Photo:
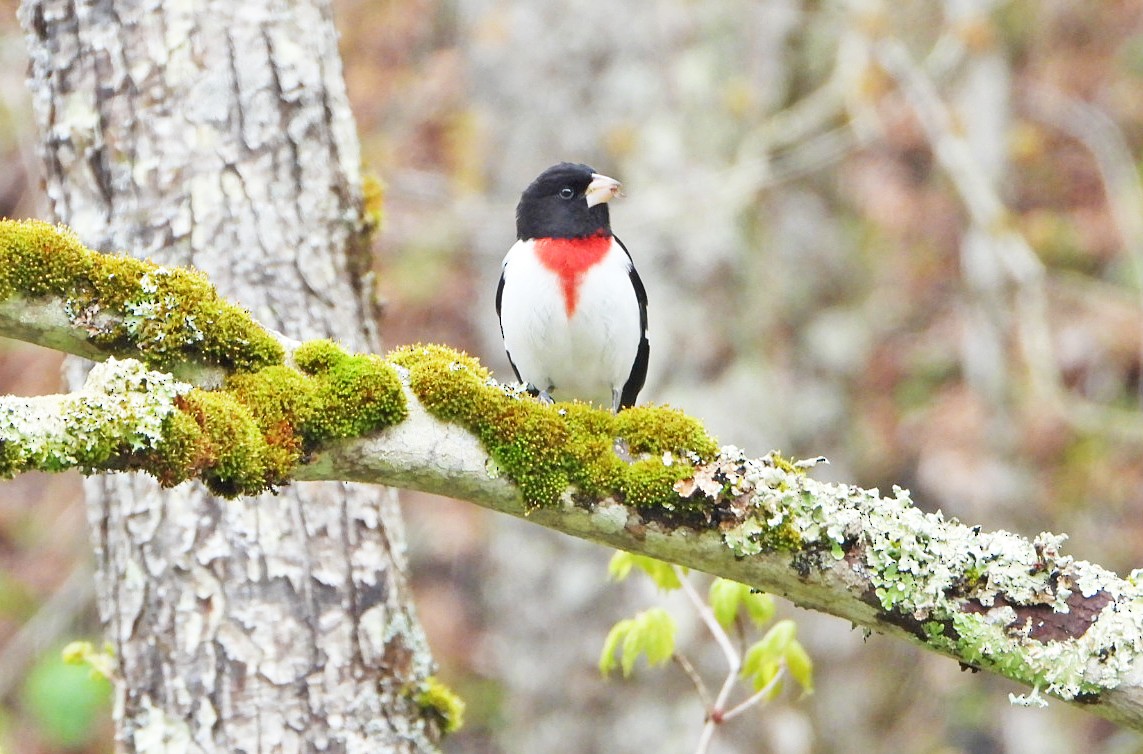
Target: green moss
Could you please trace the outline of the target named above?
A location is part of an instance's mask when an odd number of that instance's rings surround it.
[[[190,478],[199,477],[216,493],[227,496],[260,493],[285,482],[306,453],[323,440],[363,435],[401,421],[407,413],[403,394],[394,368],[376,356],[347,354],[330,341],[312,341],[297,349],[305,372],[279,364],[256,371],[228,376],[223,390],[208,392],[195,389],[180,399],[178,411],[165,421],[162,444],[139,464],[166,485],[173,485]]]
[[[206,391],[194,389],[182,397],[182,409],[194,419],[201,430],[193,455],[200,479],[215,493],[227,497],[260,493],[282,480],[268,462],[268,446],[251,412],[233,396],[223,391]]]
[[[693,476],[693,468],[687,463],[674,463],[670,466],[664,465],[660,458],[653,457],[638,460],[631,464],[619,481],[619,488],[627,502],[637,507],[644,508],[651,507],[673,509],[679,505],[672,497],[675,483]]]
[[[434,676],[429,676],[418,687],[413,697],[414,702],[425,712],[434,718],[439,722],[444,733],[448,734],[459,730],[463,725],[465,709],[465,703],[456,693]]]
[[[77,467],[83,474],[90,474],[106,467],[112,458],[122,453],[125,449],[109,437],[97,433],[89,436],[86,444],[73,446],[71,456],[63,455],[49,455],[43,458],[40,466],[42,470],[49,472],[58,472]]]
[[[363,171],[362,177],[363,209],[363,215],[367,231],[372,232],[379,228],[383,220],[384,200],[384,185],[378,176],[370,171]]]
[[[775,526],[770,526],[757,537],[758,541],[764,550],[787,552],[799,552],[805,542],[795,523],[787,518]],[[845,556],[842,551],[841,557]]]
[[[688,449],[703,457],[713,457],[718,451],[718,445],[706,432],[699,422],[680,411],[663,407],[644,405],[633,407],[619,413],[615,418],[617,433],[629,443],[631,452],[658,455],[668,452],[676,452],[680,449]]]
[[[570,481],[585,493],[595,497],[606,495],[615,491],[627,477],[627,464],[615,453],[615,416],[583,403],[573,403],[561,406],[563,419],[577,446],[576,462],[570,468]]]
[[[629,409],[617,415],[580,403],[548,405],[510,393],[490,381],[490,373],[470,356],[438,345],[414,345],[396,350],[388,356],[392,362],[408,370],[410,385],[428,411],[443,420],[458,423],[474,433],[502,472],[519,487],[528,509],[555,505],[570,485],[593,497],[614,496],[638,507],[666,509],[703,505],[703,497],[679,498],[673,484],[693,475],[693,462],[714,457],[718,447],[697,422],[671,408],[646,406]],[[633,458],[624,460],[614,450],[618,441],[625,443]]]
[[[785,458],[775,451],[769,455],[770,460],[776,468],[788,474],[803,475],[806,473],[805,469],[795,465],[791,460]]]
[[[32,469],[52,472],[76,467],[82,471],[141,470],[152,474],[162,485],[173,486],[190,479],[201,479],[213,492],[227,497],[258,494],[288,481],[305,454],[325,440],[370,432],[400,421],[406,414],[404,394],[394,368],[376,356],[348,355],[328,342],[308,349],[308,355],[326,354],[307,363],[315,374],[307,374],[280,364],[254,372],[232,374],[220,389],[210,391],[193,388],[160,371],[149,370],[138,361],[110,359],[94,368],[83,391],[48,404],[30,399],[27,406],[15,401],[0,413],[0,433],[22,442],[0,442],[0,476]],[[65,420],[57,427],[52,423],[61,412]]]
[[[295,350],[292,355],[293,360],[298,369],[311,375],[328,371],[347,357],[347,353],[330,339],[317,339],[302,343]]]
[[[418,344],[397,349],[389,354],[389,361],[409,370],[411,386],[427,409],[435,415],[447,421],[460,422],[496,408],[489,391],[499,392],[486,384],[491,375],[479,362],[466,354],[443,346]],[[499,410],[504,410],[506,403],[500,405]]]
[[[226,388],[250,413],[267,444],[266,461],[269,467],[275,470],[272,476],[283,479],[300,460],[303,453],[303,441],[305,437],[305,430],[319,409],[318,389],[313,380],[287,366],[271,366],[253,373],[235,374],[227,379]]]
[[[965,585],[968,590],[976,589],[980,584],[982,579],[986,574],[986,568],[984,564],[976,564],[966,569],[964,573],[964,579]]]
[[[21,467],[21,463],[23,456],[18,445],[12,442],[0,439],[0,478],[5,479],[11,478]]]
[[[31,298],[54,295],[64,298],[74,317],[91,323],[93,315],[109,309],[118,315],[100,323],[89,338],[112,353],[135,357],[154,366],[167,367],[192,358],[231,370],[251,370],[283,361],[283,350],[274,337],[254,322],[245,311],[223,300],[200,272],[164,267],[127,257],[100,254],[86,249],[72,231],[43,222],[4,220],[0,222],[0,298],[20,294]]]
[[[314,387],[312,410],[301,427],[302,434],[307,440],[315,442],[327,439],[360,436],[400,422],[408,415],[401,384],[394,368],[380,357],[369,354],[348,354],[330,340],[317,340],[304,343],[294,352],[294,360],[300,370],[311,377]]]
[[[257,494],[285,481],[292,465],[282,466],[280,456],[266,441],[249,409],[227,392],[192,389],[176,398],[175,409],[163,420],[161,440],[156,446],[125,454],[122,468],[143,470],[151,474],[164,486],[172,486],[197,477],[214,493],[226,497]]]
[[[174,411],[165,421],[162,434],[163,438],[147,462],[146,469],[152,475],[165,487],[172,487],[190,479],[206,466],[209,457],[200,425],[192,415],[184,410]],[[187,408],[185,402],[179,401],[180,408]]]

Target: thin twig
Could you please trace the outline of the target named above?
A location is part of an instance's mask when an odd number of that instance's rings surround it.
[[[686,577],[682,573],[678,566],[673,567],[678,577],[684,593],[692,603],[694,607],[723,652],[732,670],[732,674],[736,674],[741,664],[741,659],[730,638],[723,629],[709,607]]]
[[[748,698],[721,715],[721,722],[727,722],[759,702],[769,695],[785,675],[786,667],[784,662],[775,675],[764,687],[760,689]]]
[[[704,754],[712,740],[715,728],[722,719],[721,710],[725,707],[736,682],[741,665],[741,655],[734,647],[731,639],[714,616],[713,612],[694,587],[677,566],[673,566],[684,593],[688,598],[720,647],[726,658],[729,667],[729,671],[713,703],[707,705],[707,716],[695,754]]]
[[[702,730],[695,754],[705,754],[708,749],[714,733],[717,724],[709,714]]]
[[[720,711],[725,707],[730,695],[737,680],[737,668],[728,674],[713,705],[709,708],[706,720],[696,750],[696,754],[704,754],[709,746],[717,726],[725,720],[725,715]]]
[[[705,710],[710,711],[713,705],[713,701],[708,688],[693,666],[687,658],[683,655],[676,653],[672,657],[691,681],[695,688],[699,696]]]

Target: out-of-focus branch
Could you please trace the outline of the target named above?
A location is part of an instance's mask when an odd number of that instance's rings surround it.
[[[691,176],[685,188],[688,204],[698,197],[711,206],[735,206],[767,188],[794,180],[837,163],[881,134],[880,124],[866,90],[874,81],[865,79],[873,70],[866,31],[858,23],[844,26],[840,34],[833,69],[821,84],[783,109],[772,114],[744,136],[733,164],[709,174]],[[924,63],[930,75],[939,80],[947,76],[965,58],[965,45],[953,30],[943,29]],[[651,201],[644,190],[643,198],[650,204],[669,205],[680,203],[660,196]]]
[[[82,561],[72,569],[64,581],[6,643],[0,653],[0,698],[7,697],[26,672],[28,665],[43,648],[60,643],[72,627],[78,614],[92,606],[93,586],[89,563]]]
[[[901,41],[889,35],[875,39],[876,59],[897,83],[900,91],[915,112],[939,163],[950,179],[968,212],[973,226],[989,241],[988,245],[1010,282],[1016,311],[1013,320],[1019,336],[1018,340],[1036,396],[1054,406],[1062,417],[1085,430],[1110,433],[1136,440],[1143,439],[1143,415],[1094,403],[1065,390],[1055,359],[1049,323],[1045,268],[1021,234],[1013,227],[1008,211],[995,187],[980,169],[931,80],[916,64]]]
[[[1041,86],[1030,89],[1026,97],[1026,103],[1035,117],[1067,133],[1088,149],[1094,158],[1103,183],[1108,204],[1123,246],[1135,273],[1140,312],[1143,312],[1143,185],[1135,168],[1135,162],[1123,134],[1111,119],[1101,110],[1058,90]],[[1140,357],[1143,358],[1143,327],[1140,331]],[[1139,386],[1139,401],[1143,406],[1143,381]]]
[[[834,69],[822,84],[787,107],[769,116],[754,132],[743,139],[746,152],[731,170],[753,172],[760,180],[755,189],[796,179],[837,162],[881,133],[880,123],[864,91],[873,83],[865,79],[875,68],[870,65],[869,36],[861,23],[846,25],[839,38]],[[943,80],[966,58],[966,47],[959,33],[945,27],[931,48],[922,66],[934,80]]]

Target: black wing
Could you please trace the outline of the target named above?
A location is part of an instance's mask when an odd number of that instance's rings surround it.
[[[495,300],[495,305],[502,338],[504,337],[503,322],[501,315],[501,307],[505,278],[504,270],[502,267],[502,271],[497,288]],[[522,382],[519,372],[513,361],[510,353],[506,349],[506,354],[512,369],[518,381]]]
[[[495,299],[495,306],[502,337],[502,339],[504,334],[503,327],[503,322],[501,316],[501,309],[503,292],[505,280],[504,270],[502,266],[502,273],[499,279]]]
[[[629,252],[626,247],[619,238],[613,236],[614,240],[618,243],[628,257],[629,263],[629,276],[636,295],[640,313],[641,339],[630,375],[621,392],[620,403],[620,408],[627,408],[634,405],[638,394],[644,385],[648,369],[649,353],[647,310],[648,303],[645,288],[635,268]]]

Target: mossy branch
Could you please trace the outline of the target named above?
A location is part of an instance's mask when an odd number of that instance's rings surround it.
[[[226,373],[256,369],[284,361],[286,339],[263,328],[241,308],[222,299],[201,273],[177,268],[168,268],[125,256],[101,254],[85,248],[69,229],[38,221],[0,220],[0,333],[95,360],[131,357],[202,386],[216,386]]]
[[[189,345],[177,349],[228,374],[220,390],[202,390],[153,367],[179,357],[110,360],[94,371],[84,389],[73,395],[0,399],[0,470],[10,475],[29,469],[146,470],[166,485],[197,477],[223,494],[244,494],[302,480],[364,481],[448,494],[586,539],[723,576],[849,620],[868,629],[903,637],[976,668],[994,671],[1033,689],[1017,701],[1036,702],[1042,692],[1082,705],[1112,720],[1143,731],[1143,683],[1138,660],[1143,647],[1143,590],[1138,573],[1125,578],[1060,553],[1063,537],[1044,533],[1031,540],[1006,532],[987,532],[917,510],[903,489],[884,497],[878,491],[816,481],[800,466],[772,454],[751,459],[733,447],[718,447],[697,422],[670,408],[642,407],[615,415],[573,403],[545,406],[496,383],[474,359],[440,346],[401,348],[386,357],[348,355],[326,340],[298,346],[291,359],[208,358]],[[61,280],[41,292],[3,282],[0,293],[33,303],[31,317],[47,299],[85,302],[116,328],[111,312],[123,311],[65,291]],[[0,333],[46,343],[12,306]],[[115,347],[145,349],[149,340],[124,338]],[[85,291],[99,291],[98,272],[88,271]]]

